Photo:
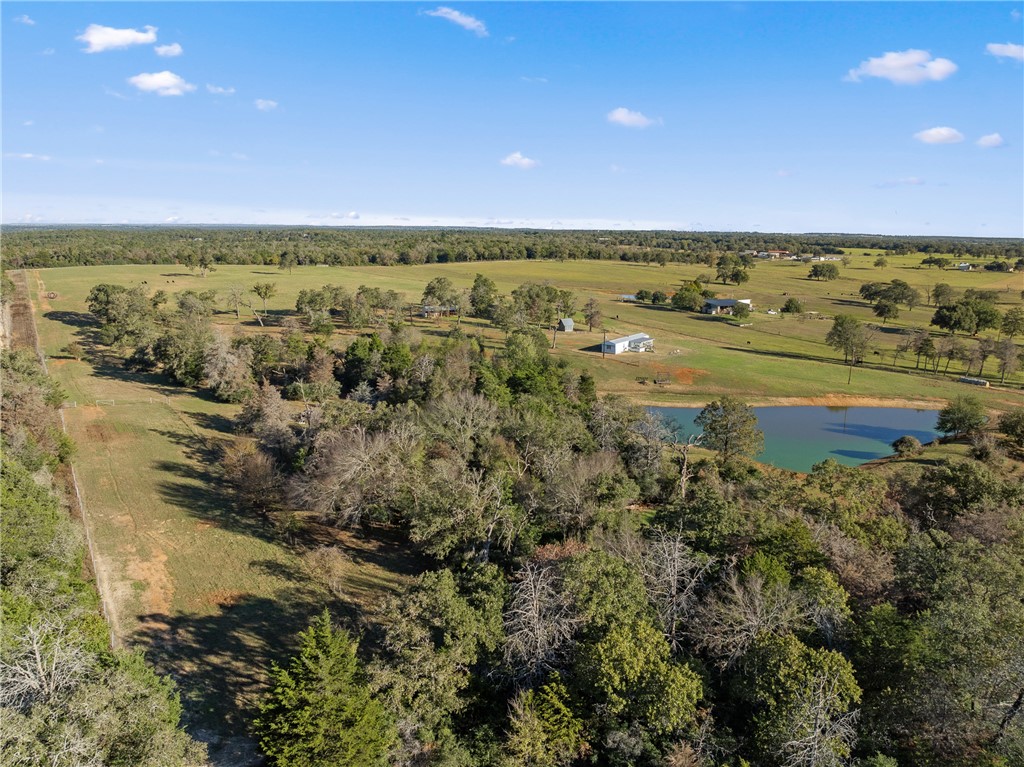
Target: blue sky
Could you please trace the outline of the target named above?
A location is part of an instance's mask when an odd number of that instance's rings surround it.
[[[1024,6],[1020,3],[104,3],[2,3],[3,222],[8,223],[221,223],[327,225],[433,225],[648,228],[996,236],[1024,236]]]

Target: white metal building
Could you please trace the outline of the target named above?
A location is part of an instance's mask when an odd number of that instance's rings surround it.
[[[602,352],[613,354],[619,354],[628,351],[653,351],[654,343],[654,339],[645,333],[638,333],[614,339],[609,339],[603,343]]]

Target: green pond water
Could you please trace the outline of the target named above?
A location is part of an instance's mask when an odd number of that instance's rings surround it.
[[[901,436],[910,435],[926,444],[939,436],[935,429],[938,411],[902,408],[832,407],[771,407],[755,408],[759,427],[765,434],[765,449],[756,460],[783,468],[807,473],[814,464],[832,458],[845,465],[856,466],[871,460],[892,454],[891,443]],[[700,408],[651,407],[651,411],[659,414],[677,427],[683,436],[700,432],[694,425],[694,419],[700,412]]]

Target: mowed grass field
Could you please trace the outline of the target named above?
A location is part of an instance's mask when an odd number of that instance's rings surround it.
[[[643,288],[671,293],[682,283],[714,270],[702,265],[645,265],[636,263],[579,261],[521,261],[385,267],[296,267],[291,273],[266,266],[221,266],[204,278],[172,266],[93,267],[41,270],[39,276],[58,297],[50,303],[66,311],[85,311],[84,299],[92,285],[104,281],[129,285],[145,281],[150,290],[216,289],[223,295],[230,284],[275,283],[279,292],[267,305],[279,317],[293,312],[299,290],[331,283],[354,289],[363,284],[402,292],[410,302],[418,301],[427,282],[437,276],[448,276],[457,287],[468,288],[477,273],[487,274],[506,294],[525,281],[546,282],[577,293],[579,307],[591,296],[600,300],[608,338],[644,330],[656,338],[655,353],[602,358],[595,348],[603,335],[597,328],[590,334],[577,314],[579,333],[559,335],[555,352],[594,373],[602,391],[626,394],[650,403],[701,403],[724,393],[734,393],[756,404],[781,404],[797,399],[837,402],[844,398],[932,401],[948,399],[965,388],[954,379],[963,372],[963,364],[954,361],[945,377],[914,374],[914,355],[904,355],[893,365],[893,355],[904,328],[927,327],[935,307],[922,305],[877,329],[868,366],[856,368],[848,385],[849,369],[836,363],[842,358],[823,341],[835,314],[848,312],[865,322],[879,322],[857,292],[863,282],[903,279],[922,292],[942,281],[961,291],[970,288],[998,291],[1000,311],[1020,305],[1024,274],[920,268],[921,254],[888,257],[888,267],[873,268],[874,256],[854,255],[838,281],[822,282],[807,279],[809,265],[798,262],[758,262],[745,286],[710,284],[720,297],[751,298],[757,310],[743,327],[729,320],[620,301],[620,296]],[[973,391],[997,409],[1015,405],[1024,376],[1020,371],[1006,381],[1011,391]],[[789,296],[797,297],[819,320],[767,314],[769,308],[779,309]],[[240,323],[225,309],[215,321],[241,332],[262,332],[246,309]],[[484,321],[463,320],[468,332],[481,332],[497,346],[503,335]],[[446,333],[455,320],[415,321],[424,333]],[[349,332],[339,329],[333,342],[342,347]],[[985,368],[991,375],[998,365],[993,356]]]

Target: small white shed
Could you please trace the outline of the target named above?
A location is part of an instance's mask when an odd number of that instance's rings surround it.
[[[638,333],[614,339],[609,339],[602,344],[602,352],[613,354],[619,354],[628,351],[653,351],[654,339],[645,333]]]

